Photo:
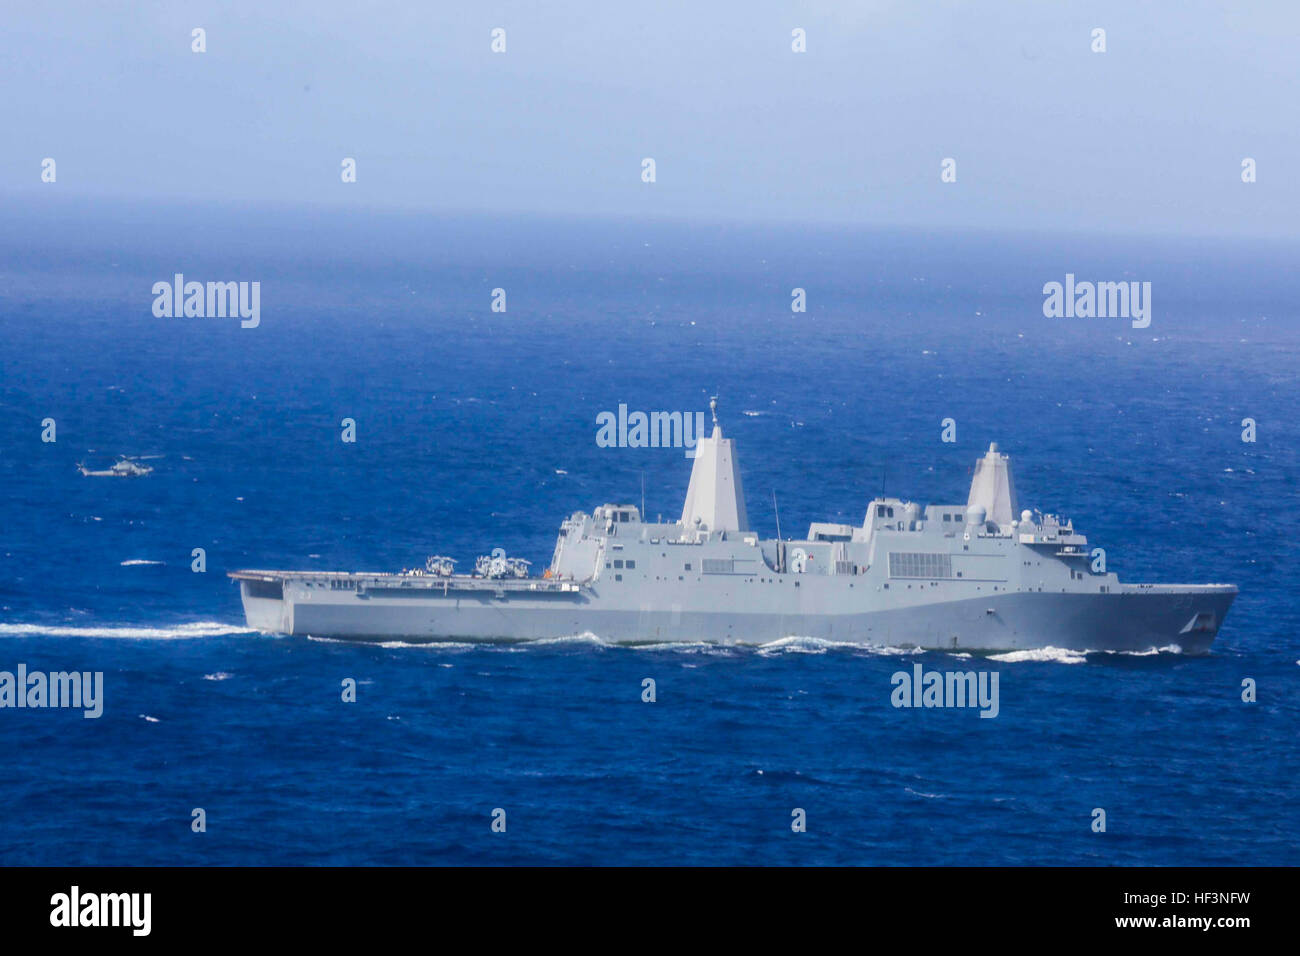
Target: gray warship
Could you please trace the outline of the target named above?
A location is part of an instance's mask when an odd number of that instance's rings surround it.
[[[554,638],[591,633],[608,642],[762,644],[792,636],[863,645],[958,651],[1007,651],[1048,647],[1081,651],[1175,650],[1190,654],[1207,653],[1238,591],[1232,584],[1122,584],[1089,549],[1087,538],[1067,518],[1018,508],[1010,460],[994,445],[978,460],[965,505],[926,505],[887,496],[871,501],[861,525],[815,522],[801,540],[761,539],[749,526],[734,439],[724,438],[713,401],[713,434],[698,441],[681,520],[650,523],[632,503],[609,503],[563,520],[551,562],[541,577],[530,576],[527,563],[498,551],[480,558],[473,574],[456,574],[452,558],[431,557],[424,569],[394,573],[240,570],[229,573],[239,584],[248,626],[261,632],[376,641],[500,641]]]

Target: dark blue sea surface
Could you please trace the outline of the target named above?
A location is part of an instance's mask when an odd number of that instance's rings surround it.
[[[98,720],[67,710],[0,709],[0,864],[1295,864],[1300,836],[1297,590],[1300,531],[1300,291],[1294,246],[1079,237],[954,235],[652,223],[509,221],[264,209],[63,205],[19,211],[0,244],[0,669],[103,671],[106,707]],[[641,501],[651,516],[679,514],[691,465],[680,450],[598,448],[595,416],[619,409],[706,411],[710,394],[738,450],[753,525],[774,536],[773,490],[786,535],[819,520],[860,523],[868,500],[882,491],[931,503],[965,503],[972,464],[992,440],[1012,456],[1021,504],[1071,516],[1125,581],[1234,582],[1242,590],[1209,656],[1030,653],[976,657],[861,649],[796,638],[758,647],[614,648],[592,634],[533,645],[378,646],[248,633],[229,570],[248,566],[395,571],[441,552],[467,563],[496,546],[545,566],[562,517],[610,501]],[[1065,277],[1153,282],[1153,321],[1146,330],[1119,319],[1045,319],[1041,287]],[[241,330],[237,319],[154,318],[151,287],[178,272],[196,280],[261,282],[261,327]],[[1001,711],[893,708],[891,674],[920,662],[928,669],[998,671]],[[159,456],[143,480],[84,478],[76,463],[105,467],[119,454]],[[357,443],[339,441],[342,418],[357,421]],[[508,312],[490,312],[492,289],[507,290]],[[807,290],[808,312],[790,312],[794,287]],[[191,572],[191,549],[206,549],[207,573]],[[957,420],[957,442],[940,441],[942,419]],[[807,833],[791,832],[792,809],[807,811]],[[206,810],[207,832],[191,832],[192,809]],[[1094,807],[1107,811],[1106,833],[1091,832]],[[1257,421],[1258,441],[1242,442],[1242,419]],[[56,420],[57,442],[40,441],[44,418]],[[640,700],[645,677],[657,681],[657,702]],[[345,678],[358,682],[356,703],[340,700]],[[506,833],[491,832],[493,809],[506,810]],[[1243,679],[1257,682],[1258,702],[1242,702]]]

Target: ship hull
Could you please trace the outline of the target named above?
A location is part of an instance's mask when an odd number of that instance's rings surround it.
[[[964,651],[1003,651],[1051,647],[1083,651],[1141,651],[1171,647],[1190,654],[1207,653],[1237,592],[1231,585],[1128,585],[1112,593],[1071,594],[1028,591],[825,614],[806,604],[787,613],[782,610],[653,604],[630,607],[626,598],[618,603],[588,589],[546,593],[504,590],[434,591],[391,597],[345,591],[306,591],[287,581],[279,598],[251,593],[249,581],[241,587],[247,620],[251,628],[269,633],[371,641],[527,641],[591,633],[611,643],[676,643],[762,644],[794,635],[850,644]]]

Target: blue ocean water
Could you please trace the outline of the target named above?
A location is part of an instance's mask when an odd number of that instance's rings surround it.
[[[1295,248],[1265,244],[911,233],[645,223],[476,220],[275,210],[71,205],[16,210],[17,227],[0,241],[0,669],[104,671],[106,708],[97,721],[69,711],[0,709],[0,864],[763,863],[866,864],[1289,864],[1297,861],[1297,535],[1300,524],[1300,320]],[[994,440],[1013,457],[1021,503],[1072,516],[1125,580],[1235,582],[1242,591],[1210,656],[1045,653],[977,658],[864,650],[798,639],[757,647],[616,648],[589,634],[537,645],[377,646],[257,635],[246,631],[229,568],[397,569],[443,552],[467,562],[497,546],[544,566],[563,516],[611,500],[644,501],[650,515],[678,513],[690,470],[681,450],[597,448],[596,414],[618,409],[703,411],[716,392],[727,433],[737,439],[753,525],[774,535],[773,490],[786,533],[817,519],[860,523],[867,501],[881,490],[926,502],[964,502],[973,460]],[[1066,276],[1153,282],[1153,324],[1140,331],[1117,319],[1044,319],[1041,286]],[[260,280],[262,326],[241,330],[237,320],[154,318],[150,286],[179,272],[198,280]],[[1001,712],[893,709],[890,675],[918,663],[937,669],[996,669]],[[107,466],[117,454],[158,455],[153,475],[133,482],[81,477],[76,462]],[[356,445],[338,440],[343,417],[357,421]],[[793,287],[807,289],[808,312],[790,312]],[[940,442],[940,421],[957,419],[957,443]],[[507,289],[507,313],[490,312],[492,289]],[[791,809],[807,811],[807,833],[791,833]],[[191,573],[194,547],[207,550],[207,573]],[[339,699],[344,678],[359,682],[355,704]],[[1107,833],[1091,832],[1093,808],[1106,809]],[[657,680],[657,702],[641,702],[643,678]],[[1258,702],[1241,702],[1243,678],[1257,682]],[[57,442],[41,442],[42,419],[57,421]],[[1259,423],[1256,443],[1240,440],[1245,417]],[[506,833],[489,829],[494,808],[507,811]],[[195,807],[207,811],[207,832],[190,831]]]

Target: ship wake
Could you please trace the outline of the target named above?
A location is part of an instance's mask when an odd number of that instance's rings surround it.
[[[246,626],[239,626],[213,621],[202,621],[170,626],[125,625],[101,626],[50,625],[19,623],[0,623],[0,637],[56,637],[145,640],[168,640],[206,638],[233,635],[249,635],[257,633]]]

